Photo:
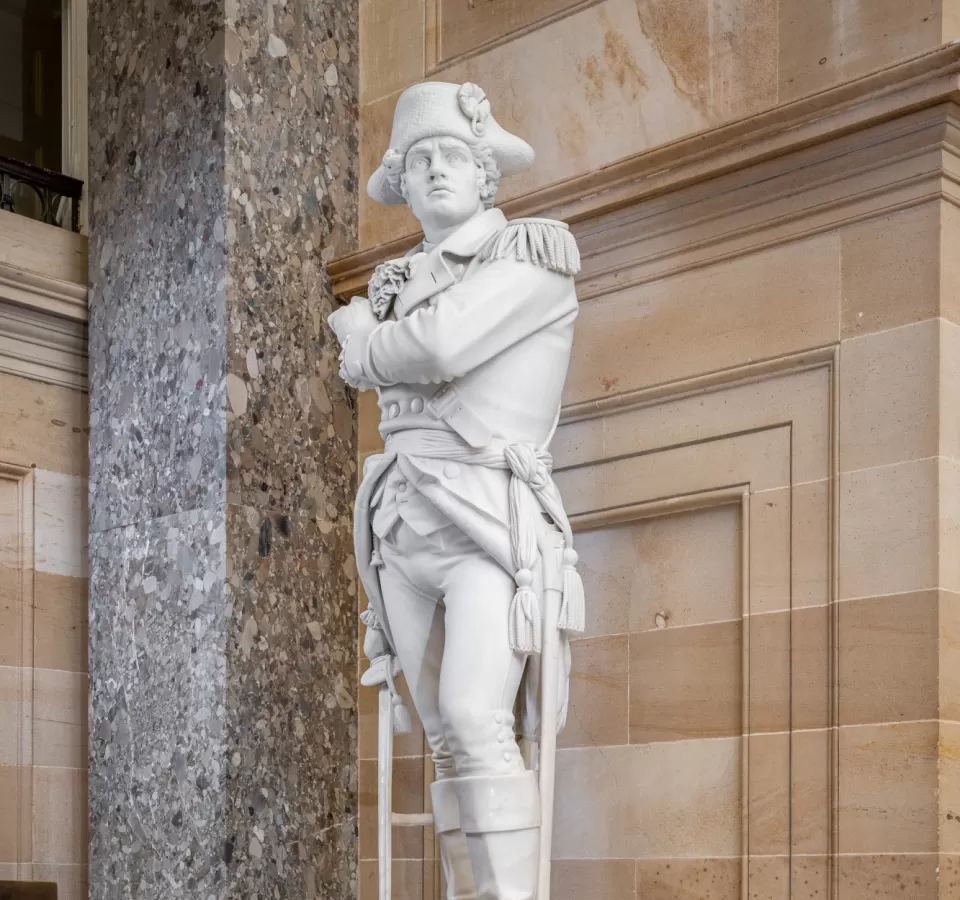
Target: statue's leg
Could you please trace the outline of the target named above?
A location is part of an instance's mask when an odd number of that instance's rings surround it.
[[[403,524],[405,548],[408,552],[400,556],[394,543],[388,541],[382,549],[385,564],[380,573],[381,587],[398,657],[411,693],[417,714],[424,727],[427,740],[432,750],[437,779],[431,787],[435,828],[438,835],[448,900],[475,900],[476,893],[471,865],[464,836],[460,828],[459,806],[454,785],[455,768],[439,709],[439,683],[444,640],[444,611],[437,592],[420,578],[414,554],[409,553],[408,543],[417,543],[416,536]]]
[[[510,650],[508,639],[508,612],[516,585],[503,569],[478,549],[471,549],[447,566],[444,587],[445,623],[445,645],[440,682],[440,712],[457,769],[456,789],[460,805],[461,821],[472,863],[479,900],[532,900],[536,897],[540,811],[535,773],[526,771],[514,733],[514,704],[523,674],[525,657]]]

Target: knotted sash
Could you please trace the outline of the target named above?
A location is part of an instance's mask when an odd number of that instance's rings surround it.
[[[576,569],[577,555],[573,547],[573,534],[552,474],[552,458],[548,451],[528,443],[494,440],[485,448],[472,448],[453,433],[426,429],[417,429],[394,433],[387,438],[385,454],[389,456],[403,455],[475,465],[510,472],[509,493],[509,530],[512,562],[517,589],[511,604],[509,622],[510,649],[526,653],[540,653],[542,624],[538,595],[533,588],[533,572],[538,556],[536,523],[530,511],[538,507],[548,514],[563,534],[562,587],[559,628],[567,632],[583,632],[585,625],[585,602],[582,581]]]

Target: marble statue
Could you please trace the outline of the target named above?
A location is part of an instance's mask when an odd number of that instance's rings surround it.
[[[425,240],[402,258],[377,266],[366,298],[355,298],[328,319],[341,345],[341,375],[351,386],[378,391],[385,452],[367,460],[355,507],[356,558],[370,605],[361,617],[366,627],[364,653],[373,661],[362,683],[387,685],[402,719],[393,679],[402,669],[432,752],[437,776],[432,788],[433,821],[439,837],[448,899],[527,900],[548,896],[550,803],[545,808],[536,773],[526,768],[517,737],[541,741],[541,785],[550,747],[565,716],[569,665],[568,634],[584,629],[584,600],[568,521],[552,476],[548,445],[555,430],[578,309],[573,279],[580,267],[577,246],[565,223],[535,217],[510,221],[493,205],[500,178],[532,165],[532,147],[499,126],[479,86],[429,82],[411,87],[398,99],[389,147],[366,188],[373,199],[384,204],[407,204],[421,224]],[[552,585],[557,607],[552,622],[543,605]],[[550,667],[544,646],[555,641]]]

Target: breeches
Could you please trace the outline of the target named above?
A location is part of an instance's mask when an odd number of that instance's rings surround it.
[[[514,733],[514,706],[527,657],[510,649],[508,639],[508,611],[516,588],[512,578],[456,526],[450,525],[422,537],[400,519],[381,543],[380,583],[395,648],[433,755],[438,778],[514,774],[525,771]]]

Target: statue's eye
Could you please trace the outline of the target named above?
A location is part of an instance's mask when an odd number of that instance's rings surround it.
[[[428,162],[426,158],[422,156],[418,156],[410,162],[409,167],[411,171],[421,171],[427,168]]]
[[[451,163],[462,164],[467,161],[465,154],[461,151],[457,150],[452,152],[448,155],[448,159]]]

